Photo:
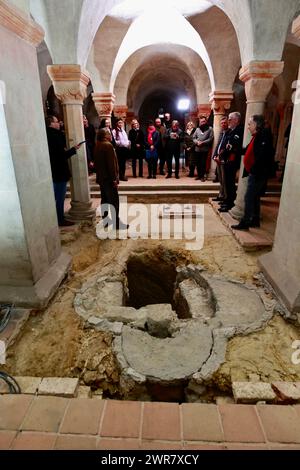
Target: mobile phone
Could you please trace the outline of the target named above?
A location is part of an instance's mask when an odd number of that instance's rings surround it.
[[[76,145],[83,145],[81,144],[86,143],[86,140],[82,141]]]

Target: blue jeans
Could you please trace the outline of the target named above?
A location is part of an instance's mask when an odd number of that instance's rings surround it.
[[[58,222],[59,224],[63,222],[64,218],[64,202],[66,194],[67,184],[67,182],[53,182],[54,193],[55,197],[56,207]]]

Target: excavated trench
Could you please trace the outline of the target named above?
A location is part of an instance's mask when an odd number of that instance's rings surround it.
[[[135,399],[169,401],[208,401],[210,396],[217,393],[212,390],[213,375],[225,360],[227,342],[230,338],[262,329],[272,317],[273,309],[264,302],[264,292],[219,276],[210,275],[201,265],[188,264],[188,260],[176,253],[160,248],[159,252],[150,250],[131,254],[125,262],[120,275],[102,274],[87,280],[75,298],[74,304],[76,312],[85,320],[87,326],[96,330],[111,332],[114,338],[113,348],[120,371],[120,395],[126,399]]]
[[[255,257],[241,253],[236,254],[236,247],[229,237],[208,241],[201,253],[192,255],[181,250],[180,243],[173,244],[149,242],[98,242],[91,237],[86,240],[72,240],[70,254],[74,255],[73,274],[61,288],[53,301],[44,312],[33,312],[17,341],[8,351],[5,370],[15,376],[64,377],[79,377],[81,385],[89,385],[95,393],[103,393],[103,397],[122,399],[188,402],[214,402],[218,396],[231,396],[231,381],[250,381],[254,379],[269,382],[275,380],[296,381],[300,379],[300,370],[291,363],[292,343],[300,337],[299,326],[286,322],[275,298],[258,277],[253,282],[252,275],[257,272]]]

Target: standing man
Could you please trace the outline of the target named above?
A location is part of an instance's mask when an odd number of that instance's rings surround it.
[[[114,209],[116,219],[112,221],[115,229],[128,229],[128,225],[121,222],[119,218],[119,197],[118,193],[119,175],[119,170],[117,157],[113,146],[111,142],[112,138],[109,128],[101,128],[98,133],[94,155],[94,159],[96,174],[96,182],[100,185],[101,195],[102,216],[106,218],[108,214],[107,209],[104,205],[111,205]],[[107,222],[106,227],[109,226]]]
[[[232,112],[228,118],[228,122],[229,130],[226,135],[226,144],[224,152],[222,154],[224,161],[225,181],[226,195],[226,199],[224,199],[223,204],[219,210],[219,212],[227,212],[234,206],[234,202],[236,198],[236,174],[240,166],[243,138],[243,128],[241,125],[241,114],[238,112]]]
[[[218,201],[220,202],[226,199],[225,173],[224,166],[224,161],[223,154],[225,150],[226,144],[226,137],[228,130],[228,119],[225,115],[221,120],[220,125],[221,123],[221,130],[220,137],[214,152],[213,159],[217,165],[216,169],[219,183],[220,183],[220,188],[218,197],[213,199],[214,201]]]
[[[95,144],[95,140],[96,134],[94,126],[90,124],[86,116],[84,114],[83,117],[83,121],[86,144],[86,148],[87,160],[89,174],[93,173],[94,169],[93,166],[93,156]]]
[[[272,140],[268,131],[265,127],[264,116],[260,115],[254,115],[249,119],[248,128],[252,136],[251,140],[245,151],[244,164],[244,170],[243,177],[248,177],[247,188],[245,196],[245,205],[244,214],[238,225],[231,225],[234,230],[247,230],[251,227],[260,227],[260,199],[262,191],[266,184],[268,176],[269,164],[270,159],[273,154],[273,149]]]
[[[166,112],[168,113],[165,113],[164,118],[164,125],[167,130],[171,128],[172,124],[171,117],[170,113]]]
[[[199,127],[195,130],[193,141],[195,146],[194,148],[197,164],[197,173],[198,175],[196,179],[205,182],[206,166],[208,155],[213,142],[214,134],[212,127],[208,126],[208,121],[206,116],[200,116],[199,121]]]
[[[73,147],[68,150],[65,149],[66,144],[64,135],[60,129],[60,123],[56,116],[48,116],[46,119],[46,128],[52,176],[58,222],[58,226],[69,226],[74,225],[74,223],[65,219],[64,216],[64,202],[66,193],[67,183],[70,179],[71,175],[68,163],[69,158],[76,154],[76,150],[80,148],[80,144]]]
[[[112,132],[116,145],[116,151],[118,160],[120,176],[120,181],[128,181],[128,179],[125,175],[126,169],[126,161],[129,156],[130,141],[129,140],[126,132],[124,127],[124,123],[122,119],[118,119],[116,127]]]
[[[160,138],[159,144],[157,149],[158,153],[159,161],[159,171],[160,175],[164,176],[165,175],[164,168],[166,160],[165,149],[165,142],[166,128],[162,123],[160,118],[156,118],[155,121],[155,127],[158,132],[159,132]]]
[[[173,120],[171,128],[166,132],[166,149],[167,161],[168,173],[166,178],[172,178],[172,167],[173,155],[175,159],[175,178],[179,180],[179,169],[180,151],[181,143],[183,140],[183,131],[179,127],[179,123],[177,120]]]

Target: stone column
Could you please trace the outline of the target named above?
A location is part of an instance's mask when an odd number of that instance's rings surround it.
[[[247,101],[247,106],[245,122],[245,127],[243,143],[244,146],[248,145],[251,137],[247,128],[247,125],[251,115],[258,114],[264,114],[265,106],[267,97],[272,87],[275,78],[283,72],[284,63],[279,61],[253,61],[240,69],[240,78],[245,84],[245,89]],[[241,164],[237,197],[233,209],[229,212],[235,219],[240,220],[244,213],[244,201],[247,185],[247,178],[242,178],[243,170],[243,163]]]
[[[113,110],[114,112],[114,116],[118,119],[123,119],[124,123],[125,122],[127,117],[128,107],[125,105],[115,105]]]
[[[55,292],[65,276],[72,259],[61,251],[60,237],[57,221],[43,109],[36,49],[44,36],[43,30],[23,11],[6,1],[0,0],[0,40],[5,52],[0,53],[0,68],[1,72],[0,91],[0,209],[1,216],[0,231],[0,303],[13,303],[17,306],[43,308]]]
[[[294,97],[294,110],[284,179],[281,197],[274,243],[272,252],[260,257],[259,263],[264,273],[269,281],[290,311],[297,312],[300,321],[300,265],[299,261],[300,247],[300,225],[299,212],[300,190],[300,155],[299,151],[300,145],[300,90],[298,81],[298,88]],[[292,32],[300,40],[300,15],[294,22]],[[300,67],[299,70],[299,81],[300,79]]]
[[[110,119],[111,121],[111,117],[114,105],[115,99],[115,95],[111,93],[93,93],[92,96],[100,121],[103,119]]]
[[[57,97],[62,103],[64,115],[64,121],[68,147],[71,147],[85,139],[83,123],[83,110],[82,112],[83,101],[86,96],[86,91],[89,80],[88,73],[82,69],[81,65],[51,65],[46,68],[53,84],[55,93]],[[70,182],[71,192],[71,208],[67,216],[73,220],[85,220],[92,219],[95,214],[90,197],[86,151],[85,145],[82,145],[75,156],[70,159],[70,163],[72,178]]]
[[[231,103],[233,99],[233,95],[232,91],[215,91],[210,94],[211,109],[212,108],[214,115],[214,136],[213,153],[214,151],[219,139],[221,131],[221,120],[223,116],[227,113],[231,106]],[[215,175],[216,166],[216,162],[213,160],[211,160],[211,166],[209,175],[209,179],[214,179]]]
[[[279,162],[282,158],[282,156],[284,148],[284,135],[285,131],[286,111],[287,104],[286,102],[282,102],[277,105],[277,111],[279,115],[280,119],[277,142],[275,158],[276,159],[274,160]]]
[[[211,104],[207,103],[209,104],[198,104],[197,107],[197,118],[199,119],[200,116],[206,116],[208,119],[211,113]]]

